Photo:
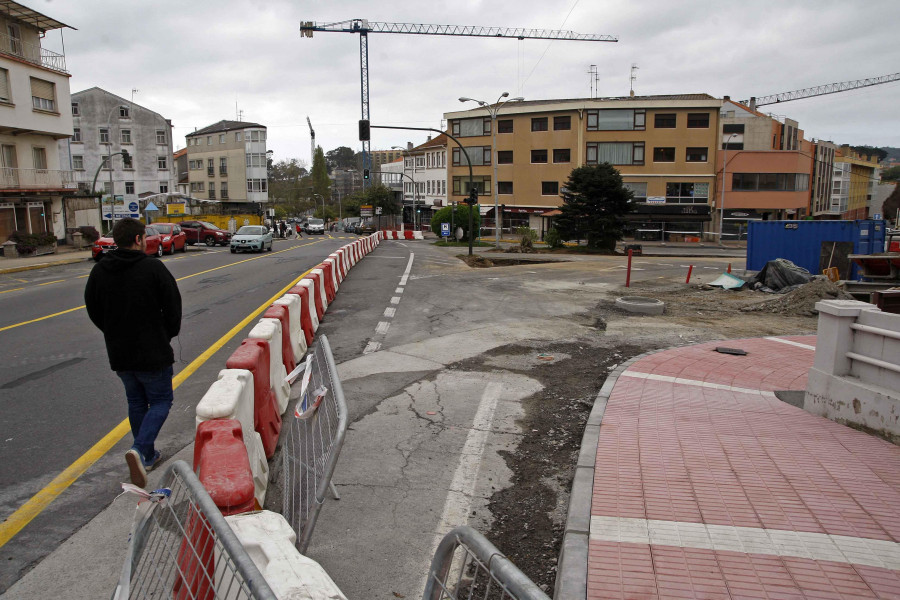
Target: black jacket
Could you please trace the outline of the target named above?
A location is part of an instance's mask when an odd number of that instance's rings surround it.
[[[154,371],[162,369],[174,363],[174,354],[169,341],[180,332],[182,311],[181,298],[175,279],[162,262],[136,250],[118,249],[111,252],[93,267],[85,288],[85,305],[91,321],[103,332],[111,368],[115,371]]]

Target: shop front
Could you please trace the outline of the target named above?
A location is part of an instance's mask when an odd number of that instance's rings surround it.
[[[626,236],[638,241],[683,242],[698,242],[702,241],[712,219],[709,205],[693,204],[649,204],[637,204],[634,211],[626,215]]]

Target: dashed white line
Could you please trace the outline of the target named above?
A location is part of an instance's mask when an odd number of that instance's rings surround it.
[[[400,296],[396,296],[391,298],[390,302],[395,305],[400,303],[401,298]]]
[[[377,326],[375,330],[376,334],[386,335],[390,327],[391,323],[384,321],[380,321]]]
[[[396,309],[389,307],[385,309],[383,316],[388,318],[392,318],[394,317],[396,313]]]
[[[408,280],[411,269],[414,259],[414,253],[410,253],[409,260],[404,273],[402,277],[399,284],[401,286],[405,286]]]
[[[378,351],[381,347],[381,343],[373,340],[369,341],[367,345],[363,351],[363,354],[370,354]]]
[[[405,288],[399,287],[397,288],[396,288],[394,293],[397,294],[402,294]]]

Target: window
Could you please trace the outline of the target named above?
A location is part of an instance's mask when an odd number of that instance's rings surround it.
[[[593,131],[638,130],[645,130],[645,110],[641,109],[605,109],[601,110],[597,109],[587,110],[587,130]]]
[[[33,163],[34,169],[41,170],[47,170],[47,162],[46,149],[42,147],[33,147]]]
[[[470,186],[469,177],[467,176],[455,176],[453,179],[453,195],[468,195],[470,191]],[[472,183],[481,195],[493,193],[491,191],[491,179],[487,176],[473,176]]]
[[[125,184],[125,194],[134,194],[135,192],[134,182],[132,181],[126,181]]]
[[[553,149],[553,163],[566,163],[570,162],[570,149]]]
[[[556,181],[543,181],[542,184],[542,195],[559,195],[559,183]]]
[[[31,85],[33,108],[35,109],[54,112],[56,111],[55,94],[55,83],[32,77],[31,79]]]
[[[102,126],[99,130],[99,143],[103,144],[107,144],[110,142],[109,133],[109,129]]]
[[[11,96],[9,87],[9,83],[8,70],[0,68],[0,102],[11,103]]]
[[[82,141],[81,133],[81,129],[78,127],[74,127],[73,130],[72,142],[74,142],[81,143]]]
[[[513,119],[505,119],[503,120],[497,120],[497,133],[514,133],[513,123]]]
[[[509,195],[513,194],[513,182],[509,181],[498,181],[497,188],[498,194],[505,194]]]
[[[687,120],[687,128],[709,128],[709,123],[710,117],[709,113],[689,113]]]
[[[168,193],[168,182],[160,182],[159,185],[159,193]]]
[[[465,150],[473,166],[491,165],[491,146],[475,146],[473,147],[466,147]],[[454,147],[452,151],[453,166],[468,166],[466,158],[459,147]]]
[[[548,117],[539,117],[537,118],[531,118],[531,131],[534,132],[544,131],[548,131]]]
[[[3,144],[0,148],[0,167],[7,169],[18,169],[16,151],[16,146],[14,145]]]
[[[671,204],[704,204],[708,203],[709,197],[709,183],[701,182],[671,182],[666,184],[666,203]]]
[[[119,117],[122,118],[126,119],[130,118],[130,110],[128,106],[120,106],[119,109]]]
[[[531,163],[548,163],[548,152],[545,148],[544,150],[531,150]]]
[[[243,133],[241,132],[235,132],[235,142],[241,142],[243,138]]]
[[[207,160],[207,168],[208,176],[212,177],[215,173],[214,163],[214,159],[210,158],[208,159]]]
[[[592,142],[587,144],[586,161],[587,164],[596,164],[606,162],[612,165],[644,165],[644,150],[645,146],[643,142]]]
[[[556,130],[571,130],[571,116],[555,116],[553,120],[553,128],[556,132]]]
[[[220,157],[219,166],[219,171],[220,175],[226,175],[227,173],[227,157]]]
[[[246,153],[246,167],[250,168],[253,167],[266,167],[266,155],[263,153]]]
[[[487,135],[491,134],[491,118],[474,118],[468,119],[453,120],[451,126],[452,130],[451,135],[458,137],[473,137]]]
[[[506,150],[504,151],[497,151],[497,160],[498,164],[513,164],[513,150]]]
[[[207,144],[205,145],[209,146],[212,145],[212,136],[207,136],[206,139]]]
[[[23,50],[19,25],[14,23],[9,23],[7,26],[7,30],[9,38],[9,51],[13,54],[22,56]]]
[[[647,196],[647,182],[623,182],[624,187],[632,192],[634,202],[645,203]]]
[[[224,181],[222,182],[221,183],[221,199],[228,199],[228,183]]]
[[[72,116],[80,116],[80,106],[78,102],[72,102],[71,104],[72,112]]]
[[[247,179],[247,192],[267,192],[267,179]]]
[[[661,128],[676,128],[676,113],[656,113],[654,119],[654,127],[658,129]]]
[[[167,170],[167,157],[165,156],[158,156],[157,160],[158,166],[158,170]]]
[[[84,170],[84,166],[83,155],[72,155],[72,165],[74,170]]]
[[[219,144],[225,144],[226,142],[226,133],[225,135],[224,133],[219,135]]]
[[[745,130],[745,124],[723,124],[723,134],[743,134]]]
[[[266,132],[261,130],[247,130],[245,140],[253,142],[261,142],[266,141]]]
[[[131,131],[127,129],[121,129],[121,144],[131,144],[132,142],[131,135]]]
[[[743,150],[744,146],[743,142],[731,142],[729,143],[722,143],[722,150]]]
[[[165,130],[156,130],[156,145],[167,145],[167,136]]]
[[[204,192],[205,190],[205,186],[204,182],[191,182],[190,186],[191,192]]]
[[[103,181],[103,193],[107,195],[111,195],[112,191],[111,182],[107,181]]]
[[[209,182],[208,191],[208,198],[211,199],[216,199],[216,191],[215,184],[214,180]]]
[[[733,173],[732,178],[732,190],[737,191],[777,191],[804,192],[809,190],[809,175],[805,173]],[[839,181],[834,183],[835,187],[840,185]]]
[[[707,162],[708,152],[708,148],[704,147],[688,147],[686,150],[686,162]]]
[[[653,162],[675,162],[675,147],[654,147]]]

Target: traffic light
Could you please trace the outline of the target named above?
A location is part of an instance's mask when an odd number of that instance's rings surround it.
[[[130,154],[129,154],[127,150],[122,150],[122,154],[124,166],[126,168],[131,168],[132,164],[132,158]]]
[[[367,180],[370,178],[370,173],[369,169],[364,169],[363,173],[363,177],[366,181]]]
[[[360,119],[359,122],[359,141],[370,141],[370,123],[368,119]]]
[[[477,187],[473,186],[466,201],[467,204],[472,205],[476,205],[478,202],[478,192]]]

